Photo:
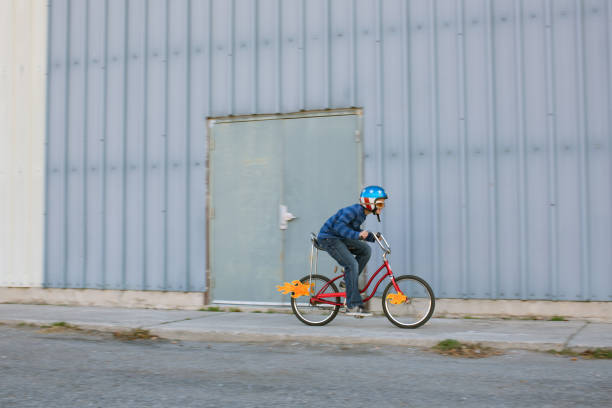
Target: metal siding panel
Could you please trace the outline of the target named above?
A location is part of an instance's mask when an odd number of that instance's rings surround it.
[[[123,268],[124,268],[123,286],[127,289],[140,289],[144,278],[144,259],[143,230],[144,226],[143,211],[145,198],[144,192],[146,164],[145,145],[145,113],[146,61],[147,56],[146,47],[146,0],[131,1],[126,11],[127,25],[126,36],[127,40],[126,71],[126,118],[124,131],[126,136],[125,143],[124,157],[126,169],[124,184],[125,206],[124,240],[125,239]]]
[[[280,70],[283,74],[281,79],[282,99],[282,103],[280,107],[282,112],[293,112],[301,110],[300,99],[300,83],[302,79],[300,75],[300,56],[303,50],[300,41],[301,3],[297,0],[282,0],[283,2],[281,22],[282,26],[281,31],[281,36],[282,52],[280,64]]]
[[[437,289],[440,297],[457,297],[461,287],[461,244],[461,213],[460,152],[459,126],[459,88],[457,72],[458,61],[457,42],[458,33],[457,12],[457,4],[453,2],[437,2],[437,9],[438,78],[439,142],[438,156],[439,160],[439,188],[440,222],[439,278]]]
[[[214,80],[211,81],[210,98],[211,105],[210,116],[220,116],[234,113],[228,111],[228,107],[229,97],[228,93],[229,89],[230,71],[229,57],[231,46],[228,36],[228,25],[231,25],[230,2],[223,0],[212,0],[212,17],[210,30],[212,35],[211,61],[211,76]]]
[[[525,293],[521,296],[527,300],[548,297],[549,275],[552,265],[550,261],[553,250],[549,234],[550,227],[549,174],[549,159],[550,151],[548,145],[549,130],[548,125],[548,89],[552,80],[549,76],[547,52],[546,15],[543,1],[537,2],[524,2],[523,18],[524,48],[524,84],[526,157],[525,170],[527,182],[526,187],[527,204],[526,209],[527,240]]]
[[[354,63],[352,57],[352,50],[350,44],[351,39],[352,23],[351,3],[350,0],[331,1],[329,7],[329,20],[330,24],[329,31],[329,74],[330,108],[340,108],[351,106],[351,93],[353,84],[349,73]]]
[[[610,81],[609,42],[610,6],[601,0],[467,0],[424,2],[345,0],[340,2],[259,0],[129,2],[112,0],[72,4],[71,36],[65,36],[67,2],[54,1],[51,8],[49,110],[47,258],[48,284],[105,285],[151,289],[203,288],[204,234],[205,160],[204,117],[243,113],[281,112],[353,105],[363,106],[365,183],[385,183],[394,197],[385,214],[388,235],[405,249],[394,263],[395,269],[417,273],[428,279],[442,296],[541,299],[611,299],[608,273],[612,197],[609,143]],[[146,49],[146,59],[113,60],[113,55],[123,55],[126,49]],[[70,61],[84,53],[89,64],[66,67],[66,44],[70,46]],[[81,39],[83,9],[90,8],[87,39]],[[112,15],[106,24],[103,17],[107,3]],[[84,263],[86,272],[77,273],[79,261]],[[106,46],[109,70],[103,67]],[[89,166],[86,178],[78,169]]]
[[[66,248],[65,238],[67,221],[65,215],[64,209],[66,205],[64,192],[66,188],[65,173],[66,158],[65,154],[66,140],[65,106],[67,97],[66,90],[67,83],[66,79],[67,40],[68,34],[67,15],[68,1],[55,1],[50,9],[52,23],[49,41],[50,53],[49,84],[49,103],[48,137],[50,141],[47,148],[47,180],[46,239],[46,255],[45,286],[60,287],[66,285],[64,273],[66,266],[65,252]]]
[[[169,12],[169,34],[170,53],[168,65],[168,101],[177,101],[168,105],[168,135],[167,139],[168,169],[168,185],[166,195],[168,201],[167,216],[168,275],[165,289],[186,291],[187,283],[187,263],[188,255],[186,251],[189,247],[187,240],[187,221],[185,217],[187,200],[188,160],[187,151],[188,141],[187,115],[189,111],[188,92],[188,53],[189,27],[186,1],[171,5]]]
[[[84,286],[83,276],[86,242],[84,238],[85,226],[85,213],[84,192],[86,188],[84,165],[85,149],[85,134],[84,130],[86,114],[85,94],[86,66],[86,37],[82,35],[86,28],[86,3],[78,2],[70,2],[68,13],[69,40],[68,53],[66,61],[69,68],[67,74],[67,92],[66,115],[67,119],[66,138],[66,170],[68,174],[66,178],[66,204],[64,208],[67,227],[66,240],[66,257],[65,286],[73,288]]]
[[[191,22],[193,54],[191,58],[191,79],[190,86],[191,92],[190,139],[190,163],[191,167],[188,197],[190,201],[188,215],[190,224],[188,241],[190,246],[189,253],[189,280],[191,287],[187,290],[198,291],[206,290],[205,266],[207,261],[206,256],[206,181],[207,177],[206,162],[207,147],[206,142],[206,125],[205,116],[210,115],[209,93],[210,85],[210,41],[211,35],[209,22],[212,17],[211,11],[211,1],[206,2],[196,1],[192,3]]]
[[[495,186],[497,211],[496,217],[497,227],[497,268],[496,284],[492,291],[492,297],[516,298],[519,294],[521,281],[520,268],[520,223],[518,223],[520,207],[519,156],[517,141],[518,127],[516,69],[515,61],[520,57],[516,56],[514,0],[505,0],[494,2],[493,25],[494,34],[493,45],[495,52],[494,59],[495,81],[495,129],[496,133],[495,166],[497,177]]]
[[[164,277],[166,256],[165,251],[165,176],[165,158],[166,124],[165,120],[166,100],[166,2],[162,0],[148,3],[149,15],[147,30],[148,51],[147,78],[147,117],[146,128],[147,148],[146,155],[148,164],[145,187],[146,192],[145,207],[146,218],[145,222],[146,230],[144,234],[146,257],[146,262],[144,289],[161,290],[165,287]]]
[[[555,112],[557,167],[558,182],[557,187],[558,201],[556,205],[558,212],[558,273],[552,295],[557,299],[581,298],[580,288],[581,284],[580,243],[581,232],[579,218],[580,208],[579,149],[578,98],[577,57],[576,50],[577,46],[575,34],[577,11],[570,0],[552,2],[552,28],[555,75]]]

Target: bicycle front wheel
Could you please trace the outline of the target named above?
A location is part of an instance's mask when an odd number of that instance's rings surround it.
[[[434,311],[435,304],[435,300],[433,291],[427,282],[417,276],[407,275],[403,275],[394,279],[400,290],[399,294],[391,281],[383,291],[382,304],[383,310],[387,318],[395,325],[401,328],[418,328],[427,322],[431,317]]]
[[[315,301],[311,301],[312,296],[319,295],[326,293],[338,293],[338,289],[334,283],[329,281],[327,277],[320,275],[308,275],[299,280],[304,284],[314,284],[311,289],[310,296],[301,296],[297,298],[291,298],[291,306],[294,313],[299,320],[308,325],[315,326],[322,326],[332,321],[338,313],[340,306]],[[331,297],[326,299],[331,302],[340,303],[341,297]]]

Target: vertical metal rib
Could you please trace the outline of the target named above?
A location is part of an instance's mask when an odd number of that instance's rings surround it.
[[[587,163],[589,162],[588,141],[588,123],[586,119],[587,103],[585,77],[585,63],[584,52],[585,46],[583,30],[583,21],[584,15],[582,11],[582,2],[579,0],[575,0],[576,8],[576,48],[578,55],[576,59],[577,70],[578,98],[578,139],[580,155],[578,159],[579,165],[580,195],[580,252],[582,273],[580,274],[582,287],[581,294],[581,300],[589,300],[591,296],[591,289],[590,284],[591,280],[590,251],[589,204],[589,176]]]
[[[557,235],[558,227],[557,200],[557,174],[556,151],[556,130],[554,104],[555,100],[554,84],[555,80],[554,66],[552,28],[552,13],[551,0],[546,0],[545,5],[545,31],[547,83],[547,128],[548,150],[548,177],[549,221],[549,233],[550,251],[549,292],[548,297],[556,300],[558,297],[558,239]]]
[[[169,137],[168,133],[169,129],[169,102],[168,98],[169,94],[169,70],[170,66],[169,39],[169,32],[170,28],[169,19],[170,12],[169,5],[169,0],[166,0],[165,5],[165,53],[164,104],[164,182],[163,191],[164,191],[163,224],[163,290],[168,290],[168,183],[168,141]]]
[[[44,192],[44,230],[43,235],[44,239],[43,250],[43,279],[42,286],[45,287],[49,286],[49,250],[48,246],[50,241],[49,214],[49,185],[50,179],[49,175],[51,174],[49,161],[50,157],[49,151],[50,149],[50,103],[51,97],[50,97],[52,77],[51,69],[52,39],[52,11],[53,3],[49,1],[47,7],[47,45],[46,49],[47,53],[46,70],[46,82],[45,86],[46,90],[45,100],[45,161],[44,165],[45,173],[44,177],[45,181]]]
[[[191,119],[191,66],[192,44],[191,22],[192,10],[192,0],[187,0],[187,25],[186,29],[187,33],[186,76],[186,139],[185,152],[186,174],[186,191],[185,214],[185,223],[186,229],[185,234],[185,266],[186,264],[185,290],[190,292],[191,288],[190,270],[191,272],[191,225],[190,221],[191,211],[191,159],[190,155],[191,149],[191,136],[192,132]]]
[[[579,158],[580,207],[580,226],[581,244],[580,248],[581,260],[581,293],[580,298],[583,300],[589,300],[591,295],[590,280],[590,234],[588,210],[589,203],[588,166],[588,124],[586,120],[587,102],[585,87],[585,62],[584,53],[585,45],[583,31],[583,21],[582,2],[579,0],[575,0],[576,14],[576,41],[577,57],[576,62],[577,66],[578,114]]]
[[[610,2],[606,2],[607,20],[606,19],[607,41],[608,46],[607,49],[607,80],[608,78],[607,97],[608,108],[607,123],[608,126],[607,131],[608,144],[609,158],[608,156],[609,163],[612,163],[612,149],[609,144],[612,140],[612,6]],[[612,164],[609,168],[609,182],[612,182]],[[610,231],[612,231],[612,217],[610,217]],[[612,202],[612,189],[610,189],[610,202]],[[612,293],[608,293],[608,299],[612,300]]]
[[[126,214],[127,208],[127,125],[129,108],[128,107],[128,72],[129,36],[128,31],[129,9],[129,4],[127,1],[124,5],[124,67],[123,106],[123,138],[122,142],[123,146],[122,169],[122,234],[121,277],[121,285],[122,289],[126,290],[126,261],[127,251],[126,230],[127,218]]]
[[[102,272],[101,287],[105,290],[107,286],[106,273],[106,167],[108,120],[108,53],[109,19],[109,11],[108,0],[105,0],[104,6],[105,10],[104,55],[104,77],[103,100],[103,115],[102,148],[101,173],[100,171],[102,194],[102,209],[101,216],[102,220],[101,245],[101,274]]]
[[[401,12],[402,20],[402,41],[404,45],[402,48],[402,102],[404,114],[402,116],[402,145],[403,150],[402,171],[404,175],[402,186],[402,199],[405,209],[402,213],[404,227],[407,232],[408,238],[408,242],[404,243],[403,263],[405,271],[413,271],[412,259],[413,247],[412,219],[413,213],[411,189],[412,185],[411,180],[412,175],[411,168],[412,163],[411,156],[411,99],[411,90],[410,81],[411,77],[410,16],[410,5],[406,2],[402,2],[402,8]]]
[[[148,281],[147,277],[148,267],[148,245],[149,241],[148,236],[147,222],[148,208],[148,161],[148,64],[149,66],[148,46],[149,32],[148,34],[149,16],[149,4],[146,0],[144,3],[145,10],[144,15],[144,53],[143,57],[144,65],[144,84],[143,89],[144,93],[143,110],[143,145],[142,149],[143,155],[142,178],[143,187],[142,198],[143,205],[142,218],[142,238],[143,242],[142,251],[142,290],[148,289]]]
[[[433,282],[434,287],[439,287],[440,277],[440,250],[439,215],[440,211],[439,198],[439,159],[438,155],[439,145],[439,121],[438,90],[438,62],[437,53],[438,49],[437,38],[437,0],[431,0],[429,4],[430,45],[429,50],[429,65],[431,72],[432,79],[430,83],[430,121],[432,141],[431,161],[432,181],[432,246]]]
[[[300,75],[299,93],[300,101],[300,110],[306,110],[306,69],[305,65],[306,57],[305,58],[306,49],[306,0],[301,0],[300,39],[299,57],[300,59],[299,63]]]
[[[64,246],[62,279],[63,279],[63,288],[70,287],[68,280],[69,254],[69,238],[69,203],[68,205],[69,189],[70,157],[69,154],[70,132],[69,116],[70,106],[70,71],[71,43],[70,39],[71,19],[71,0],[67,0],[66,7],[66,43],[65,50],[66,54],[65,61],[65,83],[64,122],[65,129],[64,138],[64,206],[63,208],[64,212],[63,216],[64,222],[64,233],[63,240]]]
[[[464,22],[464,0],[457,0],[457,18],[458,30],[457,35],[458,75],[457,79],[458,83],[458,101],[459,115],[458,119],[459,135],[460,198],[461,206],[461,282],[460,295],[467,298],[468,290],[469,252],[469,228],[468,217],[469,199],[468,188],[467,165],[468,158],[467,153],[467,139],[466,96],[466,68]]]
[[[514,0],[514,29],[515,51],[515,75],[517,94],[516,102],[517,116],[518,175],[519,229],[519,280],[520,298],[525,300],[527,296],[527,261],[529,241],[526,204],[528,202],[526,185],[527,181],[526,148],[526,140],[524,74],[523,39],[523,7],[522,0]]]
[[[251,57],[252,61],[251,80],[252,84],[251,95],[251,99],[252,111],[254,114],[258,113],[258,8],[259,0],[254,0],[252,3],[252,27],[251,32],[252,44]]]
[[[494,19],[491,0],[487,0],[486,5],[486,53],[488,60],[487,78],[488,100],[488,183],[489,245],[490,296],[493,298],[497,298],[499,291],[499,279],[497,227],[497,202],[496,139],[496,96],[495,87],[496,83],[495,76],[494,33]]]
[[[351,107],[357,107],[357,79],[356,36],[356,0],[352,0],[351,7],[351,23],[350,48],[350,55],[351,61],[349,70],[350,89],[350,103]]]
[[[277,0],[276,37],[276,112],[279,113],[282,111],[282,76],[283,72],[282,67],[282,0]]]
[[[324,79],[323,83],[324,89],[324,108],[331,108],[331,11],[330,0],[325,0],[325,13],[324,18],[325,26],[324,57]]]
[[[88,191],[87,184],[88,162],[88,123],[89,114],[88,110],[89,106],[89,85],[88,81],[89,77],[88,72],[89,68],[89,37],[90,15],[90,0],[86,0],[85,5],[85,43],[84,66],[84,94],[83,141],[84,145],[83,152],[82,172],[83,186],[83,193],[82,197],[83,209],[83,219],[82,217],[83,229],[82,239],[83,245],[83,256],[82,263],[81,288],[87,288],[87,274],[88,242],[88,216],[87,195]]]
[[[377,174],[379,183],[384,185],[383,146],[383,138],[384,134],[383,121],[384,104],[383,95],[383,91],[384,83],[382,70],[383,66],[382,60],[384,56],[382,38],[382,0],[378,0],[376,8],[376,93],[376,146],[377,150],[376,154],[376,158],[378,165]],[[383,233],[384,231],[384,224],[383,226]]]
[[[235,110],[234,100],[235,98],[235,75],[234,38],[235,16],[235,0],[230,0],[229,5],[227,34],[228,42],[228,65],[229,67],[227,88],[228,90],[228,100],[227,113],[230,115],[234,114]]]

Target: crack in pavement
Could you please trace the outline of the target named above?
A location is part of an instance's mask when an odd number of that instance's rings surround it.
[[[576,332],[570,335],[563,345],[563,349],[566,349],[569,343],[582,331],[588,326],[590,322],[588,321],[586,321],[583,326],[582,326],[576,330]]]

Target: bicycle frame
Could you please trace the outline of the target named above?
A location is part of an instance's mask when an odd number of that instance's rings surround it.
[[[366,293],[368,289],[378,274],[384,269],[387,269],[380,278],[369,295],[362,300],[365,302],[369,301],[374,295],[376,291],[385,278],[389,277],[394,287],[398,293],[402,293],[396,282],[389,263],[386,256],[391,253],[390,247],[382,235],[378,233],[379,234],[375,234],[375,239],[383,250],[383,263],[372,276],[371,276],[366,285],[360,292],[361,294]],[[321,303],[337,306],[341,306],[345,303],[328,300],[327,298],[346,297],[346,292],[323,293],[328,287],[330,283],[344,277],[344,273],[328,281],[315,295],[310,298],[310,304]],[[384,241],[384,246],[380,239]]]

